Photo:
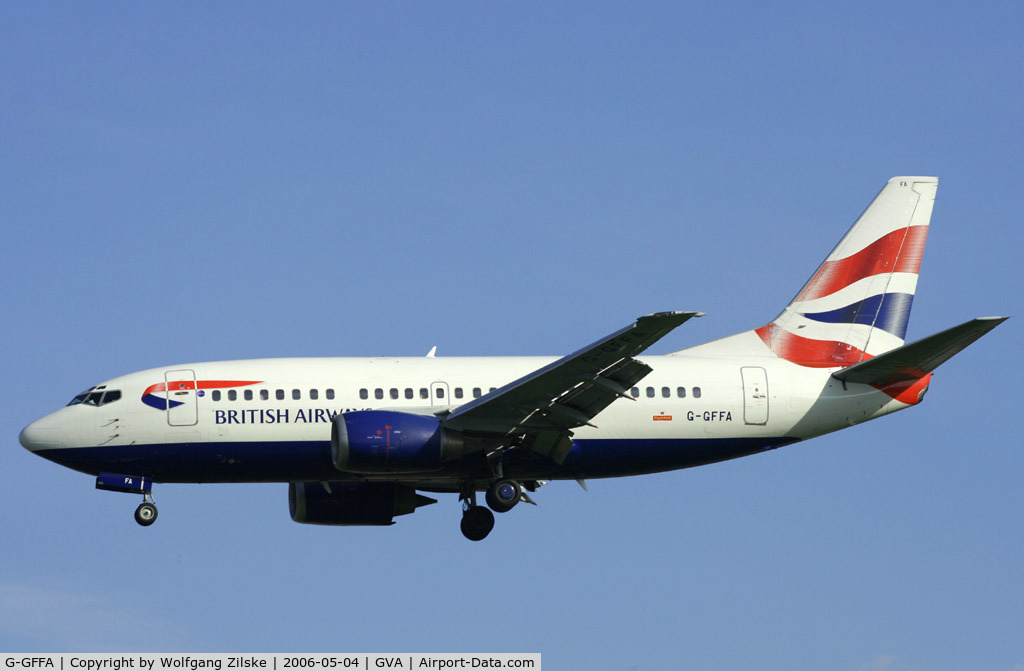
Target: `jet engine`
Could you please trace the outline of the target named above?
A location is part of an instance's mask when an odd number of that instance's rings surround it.
[[[289,486],[289,507],[292,520],[300,523],[342,526],[384,526],[393,524],[393,517],[413,513],[417,507],[436,503],[435,499],[417,494],[414,488],[388,483],[291,482]]]
[[[357,473],[407,473],[439,470],[444,463],[460,458],[465,450],[465,442],[461,434],[443,427],[438,417],[391,411],[368,410],[347,412],[339,415],[333,421],[331,442],[333,464],[341,471]]]

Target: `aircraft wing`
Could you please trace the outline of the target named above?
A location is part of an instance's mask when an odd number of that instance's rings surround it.
[[[520,446],[562,463],[571,446],[571,429],[585,425],[618,397],[629,397],[629,388],[653,370],[649,366],[632,358],[645,350],[675,328],[694,316],[704,316],[699,312],[663,312],[640,317],[632,324],[457,409],[444,420],[445,426],[471,434],[516,437]]]

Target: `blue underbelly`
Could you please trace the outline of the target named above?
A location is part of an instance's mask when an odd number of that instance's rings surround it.
[[[295,442],[238,442],[111,446],[60,449],[36,452],[41,456],[72,469],[95,475],[101,472],[123,473],[149,477],[158,482],[208,483],[221,482],[273,482],[362,480],[362,475],[342,473],[333,467],[329,441],[299,441]],[[796,439],[778,438],[577,440],[561,466],[541,457],[508,452],[505,462],[504,476],[524,479],[567,479],[630,476],[693,467],[749,455],[794,443]],[[445,464],[441,469],[417,473],[378,474],[373,478],[402,481],[487,479],[486,464],[480,454]]]

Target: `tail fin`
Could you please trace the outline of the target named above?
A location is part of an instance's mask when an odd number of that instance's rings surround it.
[[[784,311],[771,323],[754,331],[777,356],[803,366],[822,368],[848,366],[903,345],[938,182],[936,177],[893,177],[886,185]]]

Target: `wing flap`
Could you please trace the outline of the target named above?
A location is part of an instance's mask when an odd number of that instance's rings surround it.
[[[504,386],[457,409],[443,421],[447,427],[465,432],[483,434],[523,435],[521,446],[559,461],[569,452],[571,428],[590,424],[590,420],[616,399],[628,395],[628,389],[652,370],[649,366],[632,358],[649,347],[675,328],[691,318],[704,315],[698,312],[664,312],[641,317],[633,324]]]
[[[560,464],[564,461],[572,446],[571,436],[569,433],[549,430],[528,435],[523,444],[525,449],[550,459]]]
[[[595,376],[590,384],[581,382],[557,398],[556,402],[577,409],[592,418],[598,414],[618,398],[623,397],[630,398],[629,388],[653,370],[649,366],[634,359],[627,359]]]

